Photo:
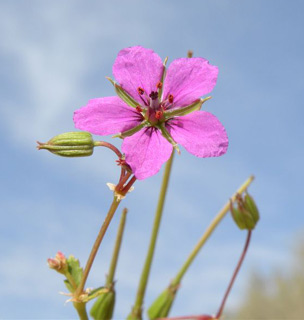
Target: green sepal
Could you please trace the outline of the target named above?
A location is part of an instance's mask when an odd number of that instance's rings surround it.
[[[172,143],[173,148],[180,154],[180,151],[178,145],[174,140],[170,134],[167,130],[164,123],[162,123],[157,126],[160,129],[163,136],[171,145]]]
[[[233,207],[233,205],[231,201],[230,204],[230,209],[233,219],[237,225],[241,230],[251,230],[255,228],[256,223],[253,217],[250,212],[246,210],[243,206],[239,206],[238,208]]]
[[[257,221],[258,223],[259,217],[259,212],[254,200],[253,199],[248,193],[246,193],[244,199],[244,208],[251,213],[251,215],[256,225]]]
[[[138,125],[134,127],[129,130],[122,132],[111,137],[116,138],[118,138],[117,137],[122,139],[132,135],[136,133],[149,124],[145,119],[143,122],[142,122]]]
[[[82,302],[87,302],[100,296],[104,294],[109,292],[109,289],[105,287],[100,287],[95,289],[94,289],[88,293],[88,294],[84,299],[83,297]]]
[[[177,290],[176,286],[174,290],[170,285],[168,289],[167,287],[157,298],[152,304],[147,311],[148,316],[150,320],[167,317],[170,311],[176,295]]]
[[[160,90],[159,88],[158,94],[158,98],[160,102],[162,98],[163,89],[165,87],[163,86],[166,73],[166,66],[168,59],[168,58],[167,56],[164,60],[163,65],[163,70],[161,80],[162,86]]]
[[[112,288],[112,290],[109,290],[106,292],[101,293],[96,301],[93,305],[90,311],[90,315],[92,316],[94,320],[108,320],[112,319],[115,303],[115,292]]]
[[[112,84],[113,85],[115,90],[117,94],[125,103],[131,107],[135,108],[140,104],[132,98],[125,90],[114,81],[111,78],[107,77],[106,77]]]
[[[185,107],[168,110],[163,113],[164,119],[167,120],[173,117],[178,116],[182,116],[186,115],[195,111],[199,111],[201,108],[203,103],[212,98],[210,96],[204,99],[200,99],[196,101],[192,104],[188,106]]]

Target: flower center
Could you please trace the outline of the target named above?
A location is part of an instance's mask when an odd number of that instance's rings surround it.
[[[155,126],[164,121],[163,113],[166,109],[170,108],[173,103],[174,99],[173,95],[169,94],[167,99],[161,101],[161,92],[163,85],[160,80],[156,85],[156,91],[152,91],[148,94],[142,87],[138,87],[137,90],[139,96],[143,103],[143,106],[136,106],[137,111],[141,113],[143,112],[146,120],[152,125],[150,126]]]

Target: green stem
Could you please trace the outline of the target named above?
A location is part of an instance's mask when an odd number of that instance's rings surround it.
[[[184,264],[181,268],[177,275],[171,283],[172,286],[178,285],[181,281],[182,278],[198,253],[210,236],[220,222],[225,216],[226,214],[230,209],[230,201],[228,201],[222,209],[213,220],[205,232],[190,254],[188,258]],[[235,201],[236,197],[237,194],[241,194],[242,193],[246,190],[253,180],[255,178],[252,176],[250,176],[231,198],[232,201]]]
[[[135,304],[132,309],[131,313],[127,319],[142,319],[142,307],[145,293],[152,262],[157,238],[160,224],[164,205],[172,165],[174,153],[174,149],[170,158],[166,164],[162,182],[162,184],[159,196],[158,203],[155,214],[154,222],[148,251],[145,262],[144,267],[142,271],[140,282],[138,288]]]
[[[79,316],[79,319],[82,320],[89,320],[86,309],[86,303],[80,302],[74,302],[73,304]]]
[[[89,257],[84,271],[79,285],[76,291],[75,292],[74,297],[77,301],[77,299],[83,292],[86,281],[93,263],[98,250],[102,240],[112,219],[121,200],[119,200],[115,195],[114,198],[110,208],[106,217],[102,225],[94,244]]]
[[[119,253],[122,241],[123,234],[124,230],[127,212],[128,210],[124,208],[122,213],[116,239],[115,245],[111,262],[108,275],[107,274],[106,286],[107,288],[111,286],[113,283],[116,267]]]

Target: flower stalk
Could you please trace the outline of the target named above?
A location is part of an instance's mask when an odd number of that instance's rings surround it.
[[[142,319],[142,308],[144,297],[149,276],[157,239],[159,229],[163,211],[164,204],[168,186],[174,155],[174,149],[170,158],[166,164],[163,179],[156,210],[152,232],[149,247],[144,266],[142,272],[137,292],[136,300],[131,312],[127,319],[131,320],[138,319]]]
[[[247,234],[245,245],[240,258],[237,265],[229,284],[222,301],[219,309],[216,316],[216,319],[220,319],[225,306],[225,304],[230,292],[238,273],[240,269],[245,257],[248,250],[249,245],[251,238],[252,231],[248,229]]]
[[[177,292],[180,286],[181,281],[184,275],[199,252],[203,246],[209,238],[217,226],[220,222],[225,216],[230,209],[230,200],[226,204],[213,220],[186,260],[186,261],[182,266],[180,270],[167,288],[157,297],[148,310],[148,314],[150,319],[163,318],[167,317],[169,313]],[[253,176],[250,176],[231,198],[232,201],[235,201],[238,194],[240,194],[247,190],[248,186],[250,185],[254,178]]]
[[[192,251],[184,264],[181,268],[177,275],[174,279],[171,284],[172,285],[176,286],[176,285],[180,284],[182,278],[197,255],[203,246],[209,238],[215,229],[228,212],[229,212],[230,208],[230,201],[228,201],[213,220],[197,244]],[[255,177],[251,176],[250,176],[231,198],[232,201],[235,201],[236,199],[237,194],[242,194],[249,186]]]
[[[73,305],[75,308],[78,314],[80,320],[89,320],[86,309],[86,303],[82,302],[74,302]]]
[[[119,253],[122,241],[123,234],[126,220],[126,216],[128,211],[125,207],[122,213],[115,243],[115,245],[109,270],[106,281],[106,287],[108,287],[112,286],[116,269]]]
[[[118,199],[115,195],[114,198],[110,208],[104,221],[99,232],[92,249],[85,268],[79,285],[76,291],[75,290],[74,299],[75,297],[76,301],[83,292],[86,281],[97,253],[104,236],[113,217],[122,199]]]

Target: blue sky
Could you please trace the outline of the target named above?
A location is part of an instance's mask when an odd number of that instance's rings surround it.
[[[226,127],[230,142],[228,152],[224,157],[213,159],[198,159],[184,151],[175,160],[158,245],[145,302],[147,307],[174,275],[212,218],[243,181],[252,173],[257,177],[250,190],[260,207],[261,220],[254,234],[247,260],[228,301],[227,308],[234,309],[244,294],[251,270],[258,269],[266,273],[279,269],[289,270],[290,251],[299,233],[303,232],[304,218],[301,211],[303,192],[303,103],[304,99],[303,20],[303,1],[255,0],[125,1],[121,0],[107,1],[2,1],[0,5],[0,92],[1,96],[0,119],[1,166],[0,285],[0,318],[70,319],[76,316],[71,304],[64,305],[65,298],[57,293],[65,290],[61,277],[47,268],[46,259],[60,250],[66,254],[74,254],[84,264],[111,200],[111,195],[105,182],[115,182],[118,174],[114,156],[106,150],[96,150],[93,157],[80,159],[64,159],[35,149],[35,140],[46,141],[56,134],[74,130],[72,118],[74,110],[84,105],[92,98],[113,95],[113,89],[104,76],[112,76],[112,66],[119,49],[138,44],[155,50],[162,58],[169,57],[169,62],[185,55],[189,48],[219,67],[219,77],[211,99],[203,107],[217,116]],[[215,313],[246,236],[226,217],[185,277],[172,312],[176,314]],[[136,184],[135,189],[121,205],[129,208],[127,227],[116,277],[118,297],[115,319],[123,319],[132,305],[148,241],[162,173]],[[102,286],[107,268],[119,219],[116,215],[98,255],[87,286]]]

